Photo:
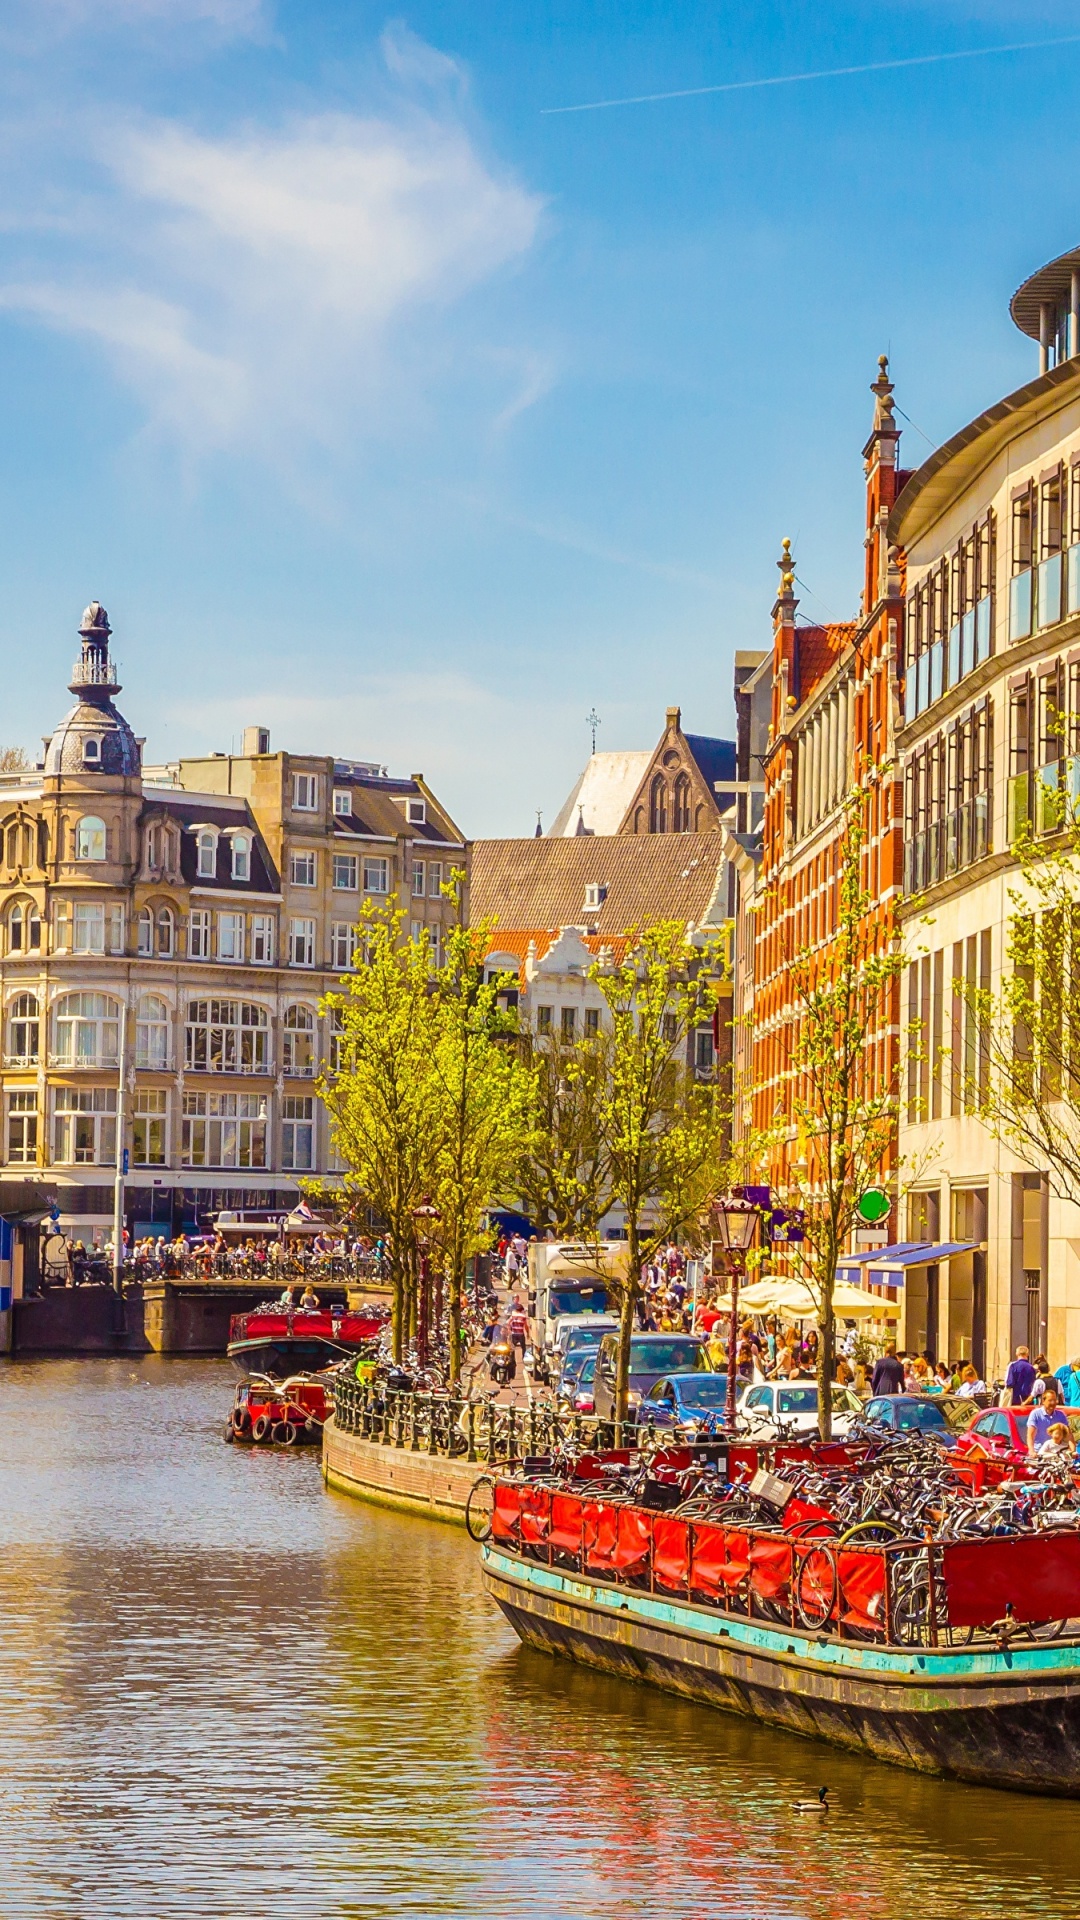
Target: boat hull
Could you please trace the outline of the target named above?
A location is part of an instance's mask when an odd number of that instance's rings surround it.
[[[1014,1790],[1080,1798],[1080,1645],[1051,1642],[999,1651],[894,1649],[780,1628],[669,1597],[602,1583],[522,1558],[487,1543],[482,1556],[482,1581],[524,1643],[540,1651],[562,1655],[620,1678],[652,1684],[700,1702],[909,1769]]]

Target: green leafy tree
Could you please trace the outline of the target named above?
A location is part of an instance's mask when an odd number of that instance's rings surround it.
[[[522,1034],[522,1055],[531,1068],[530,1149],[524,1159],[519,1178],[519,1201],[540,1236],[551,1232],[559,1239],[592,1240],[610,1203],[610,1168],[602,1117],[610,1069],[610,1049],[607,1033],[566,1036],[560,1031],[544,1035]]]
[[[893,1177],[899,1111],[898,1068],[886,1050],[887,1035],[898,1023],[899,979],[903,964],[890,924],[875,912],[876,903],[865,883],[865,795],[856,788],[845,801],[846,818],[838,846],[836,926],[824,947],[787,952],[785,961],[792,992],[789,1094],[786,1109],[759,1135],[750,1152],[755,1159],[772,1163],[772,1185],[784,1205],[803,1210],[805,1240],[791,1249],[795,1271],[808,1282],[817,1303],[819,1415],[823,1438],[831,1436],[831,1387],[835,1372],[835,1289],[837,1269],[856,1225],[858,1200],[868,1187]]]
[[[433,1195],[439,1216],[432,1229],[448,1282],[449,1340],[451,1380],[459,1378],[461,1310],[468,1259],[490,1242],[482,1220],[486,1209],[514,1197],[530,1143],[534,1076],[517,1045],[517,1017],[500,1004],[500,981],[485,979],[484,955],[490,945],[491,921],[467,928],[461,917],[464,874],[456,870],[442,892],[454,902],[458,918],[447,939],[445,961],[434,977],[435,1031],[427,1083],[431,1091],[431,1117],[437,1142],[437,1176]]]
[[[953,1062],[964,1110],[976,1112],[989,1131],[1025,1164],[1046,1175],[1051,1188],[1061,1199],[1080,1200],[1080,811],[1065,785],[1056,787],[1040,778],[1036,790],[1038,837],[1029,823],[1022,826],[1011,846],[1021,868],[1017,883],[1009,889],[1010,909],[1000,983],[997,990],[959,979],[953,985],[968,1012],[964,1042]]]
[[[439,1035],[439,1004],[432,992],[432,954],[426,934],[415,940],[402,939],[403,914],[394,906],[367,903],[360,919],[359,963],[343,980],[341,990],[326,995],[322,1006],[335,1023],[334,1057],[317,1085],[329,1113],[332,1140],[344,1165],[344,1188],[383,1222],[393,1299],[393,1353],[400,1360],[409,1336],[416,1264],[416,1209],[434,1189],[439,1175],[439,1131],[433,1115],[442,1088],[432,1069]]]
[[[712,1018],[719,997],[709,974],[719,965],[716,953],[690,945],[683,924],[671,920],[629,934],[624,960],[616,965],[598,961],[589,972],[604,997],[608,1018],[608,1068],[599,1109],[599,1131],[607,1166],[610,1201],[623,1209],[627,1238],[626,1278],[612,1283],[618,1298],[620,1319],[615,1418],[626,1417],[631,1336],[645,1268],[662,1246],[694,1226],[726,1183],[727,1100],[716,1082],[698,1083],[686,1063],[688,1039],[693,1028]]]

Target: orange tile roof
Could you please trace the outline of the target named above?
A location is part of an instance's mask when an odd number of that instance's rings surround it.
[[[530,944],[535,943],[537,959],[543,959],[558,937],[560,928],[546,929],[494,930],[484,947],[484,958],[493,953],[515,957],[518,963],[518,973],[521,984],[525,984],[525,964]],[[598,958],[602,949],[608,949],[615,963],[619,964],[625,956],[628,940],[623,936],[585,934],[584,942],[593,957]]]

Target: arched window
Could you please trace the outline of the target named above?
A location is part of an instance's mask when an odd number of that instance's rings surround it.
[[[649,830],[653,833],[662,833],[667,831],[668,822],[667,815],[667,786],[663,776],[658,774],[653,780],[650,791],[650,821]]]
[[[172,910],[166,906],[158,908],[157,921],[157,950],[160,957],[171,957],[175,949],[175,925]]]
[[[169,1010],[163,999],[153,995],[142,995],[138,1001],[136,1010],[135,1063],[137,1068],[165,1071],[169,1064]]]
[[[204,828],[199,831],[197,837],[197,874],[199,878],[216,878],[217,833],[212,829]]]
[[[232,852],[232,879],[247,882],[250,878],[250,852],[251,844],[247,834],[235,834],[232,838],[231,848]]]
[[[673,831],[678,832],[690,831],[691,820],[690,813],[690,778],[684,773],[680,773],[675,782],[673,808]]]
[[[104,861],[107,856],[107,837],[105,823],[97,816],[85,816],[77,824],[75,832],[75,858],[81,861]]]
[[[17,901],[10,909],[7,926],[7,952],[12,955],[40,949],[41,939],[40,916],[37,907],[32,903]]]
[[[17,825],[13,824],[7,829],[6,838],[6,850],[5,857],[8,868],[14,870],[18,864],[19,838]]]
[[[101,739],[96,736],[87,736],[84,740],[83,750],[84,764],[90,767],[99,767],[101,763]]]
[[[78,1066],[116,1066],[119,1060],[121,1010],[117,1002],[104,994],[90,991],[68,993],[56,1002],[54,1014],[54,1055],[57,1063]]]
[[[153,935],[154,927],[152,911],[149,906],[145,906],[139,910],[138,921],[138,954],[142,957],[153,956]]]
[[[24,923],[24,910],[22,904],[17,902],[12,906],[8,918],[8,951],[12,954],[21,952],[23,947],[25,928]]]
[[[315,1016],[307,1006],[297,1005],[286,1010],[283,1025],[283,1068],[286,1075],[311,1077],[315,1070]]]
[[[335,1006],[331,1008],[329,1019],[329,1034],[330,1070],[335,1073],[341,1071],[345,1054],[345,1040],[344,1021],[340,1008]]]
[[[12,1003],[9,1014],[8,1037],[8,1057],[13,1063],[28,1064],[35,1063],[39,1056],[39,1005],[35,994],[25,992],[16,996]]]
[[[270,1061],[268,1016],[265,1009],[255,1004],[208,998],[189,1001],[185,1034],[185,1066],[194,1071],[263,1073],[269,1071]]]

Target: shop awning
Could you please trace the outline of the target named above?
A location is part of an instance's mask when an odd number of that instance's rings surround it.
[[[977,1250],[982,1242],[955,1242],[933,1243],[919,1242],[915,1243],[899,1243],[854,1255],[846,1255],[838,1268],[838,1277],[853,1284],[883,1284],[895,1287],[903,1285],[907,1268],[941,1263],[953,1256]]]

